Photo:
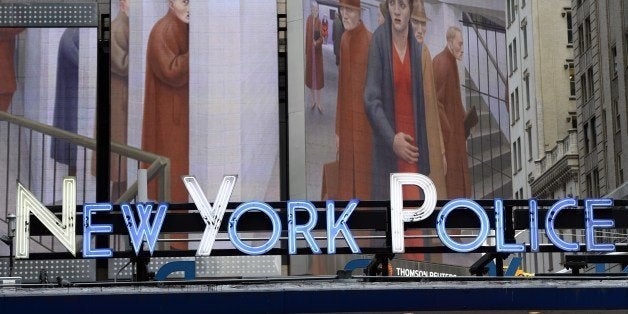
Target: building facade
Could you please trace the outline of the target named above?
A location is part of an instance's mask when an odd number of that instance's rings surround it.
[[[574,25],[575,67],[577,98],[578,128],[578,142],[580,165],[579,179],[581,187],[581,197],[591,197],[606,196],[616,198],[625,198],[628,194],[628,189],[624,171],[628,166],[625,149],[628,145],[626,86],[627,78],[626,63],[626,41],[628,37],[628,15],[625,11],[626,4],[622,1],[606,1],[573,0],[572,4],[574,9]]]
[[[517,199],[540,198],[559,198],[578,194],[578,160],[576,136],[576,94],[574,78],[572,13],[570,0],[554,1],[542,1],[508,0],[506,9],[507,27],[508,73],[509,77],[508,86],[512,160],[513,198]],[[523,261],[525,270],[532,272],[551,272],[562,268],[560,264],[562,257],[558,254],[526,254]],[[525,242],[529,235],[522,231],[518,236],[518,242]]]
[[[536,169],[548,155],[556,155],[555,148],[562,145],[569,139],[570,129],[576,129],[575,83],[569,79],[573,76],[573,34],[571,26],[570,1],[540,1],[508,0],[506,16],[508,21],[507,35],[509,74],[508,86],[510,111],[513,188],[513,198],[520,199],[543,196],[554,197],[555,192],[544,189],[533,189],[534,183],[554,164],[548,160],[543,170]],[[559,190],[565,195],[577,193],[577,186],[567,186],[565,177]]]

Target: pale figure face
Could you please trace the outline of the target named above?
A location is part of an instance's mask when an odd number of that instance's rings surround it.
[[[411,19],[412,26],[414,33],[414,35],[417,40],[420,44],[423,44],[426,32],[426,22],[420,21],[417,19],[412,18],[414,19]]]
[[[124,13],[128,16],[129,14],[130,5],[129,2],[131,0],[120,0],[119,4],[120,8],[120,11]]]
[[[389,10],[392,21],[393,31],[402,35],[407,34],[409,21],[410,19],[411,8],[408,0],[389,0]]]
[[[316,1],[312,1],[311,4],[311,13],[312,15],[317,17],[319,14],[319,7],[317,2]]]
[[[462,34],[460,32],[456,32],[456,34],[452,41],[449,41],[447,45],[448,45],[449,49],[454,56],[457,60],[462,61],[462,59],[464,51]]]
[[[340,8],[340,9],[342,17],[343,27],[344,25],[345,30],[349,31],[354,29],[359,25],[360,19],[361,18],[360,13],[361,13],[359,9],[343,7]]]
[[[189,24],[189,0],[169,0],[169,8],[174,12],[178,19],[187,24]]]

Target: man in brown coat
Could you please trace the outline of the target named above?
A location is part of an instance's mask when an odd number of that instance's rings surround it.
[[[443,105],[444,115],[441,115],[441,126],[444,137],[447,167],[446,180],[447,197],[450,199],[454,198],[471,196],[471,185],[468,164],[464,121],[466,114],[462,101],[458,71],[457,60],[462,60],[463,52],[463,41],[461,29],[450,26],[446,34],[447,44],[443,51],[436,56],[433,61],[433,67],[438,101]]]
[[[16,76],[14,66],[15,61],[14,59],[16,39],[17,35],[23,31],[23,28],[0,28],[0,111],[7,111],[11,103],[12,97],[17,87],[16,80]]]
[[[149,37],[147,50],[146,81],[142,139],[142,149],[170,158],[171,165],[170,182],[171,186],[171,202],[188,202],[188,195],[180,176],[189,174],[189,69],[189,13],[187,0],[169,0],[169,12],[155,24]],[[156,200],[156,187],[153,183],[149,188],[149,197]]]
[[[317,108],[322,113],[321,97],[320,92],[324,85],[324,78],[323,61],[322,48],[323,42],[321,21],[318,16],[319,12],[319,7],[317,2],[313,0],[311,2],[311,14],[307,17],[305,39],[306,55],[305,84],[310,90],[310,108],[312,109]]]
[[[445,150],[439,115],[444,113],[442,109],[442,104],[437,101],[431,53],[424,42],[427,26],[428,19],[425,11],[423,0],[414,0],[414,5],[411,19],[412,27],[416,39],[422,46],[422,60],[423,85],[425,102],[426,122],[428,144],[430,148],[429,153],[431,171],[429,176],[436,186],[437,193],[440,198],[447,198],[445,175],[447,171],[445,156]]]
[[[341,0],[339,4],[345,32],[342,37],[340,47],[340,61],[336,121],[336,134],[339,164],[339,177],[337,198],[345,200],[353,198],[370,199],[371,195],[371,167],[372,131],[364,110],[364,100],[363,96],[368,62],[368,50],[372,34],[366,28],[361,20],[360,0]]]

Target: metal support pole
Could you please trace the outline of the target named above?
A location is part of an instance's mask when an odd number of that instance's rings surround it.
[[[110,14],[101,14],[100,17],[97,56],[97,125],[96,137],[97,143],[96,156],[97,171],[96,180],[96,202],[110,202],[110,106],[110,43],[109,39],[110,29]],[[96,276],[99,281],[108,279],[108,259],[100,259],[96,262],[97,271]],[[102,236],[96,236],[96,247],[109,247],[109,236]]]
[[[131,259],[135,267],[135,271],[136,275],[134,279],[136,281],[148,281],[149,279],[148,265],[150,262],[150,256],[147,252],[143,251],[142,246],[140,246],[140,250],[137,256]],[[148,182],[147,177],[147,169],[138,169],[138,192],[136,200],[138,202],[148,202],[147,189]]]

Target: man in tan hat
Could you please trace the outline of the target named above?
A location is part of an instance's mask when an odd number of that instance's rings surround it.
[[[439,115],[445,113],[438,107],[443,105],[436,100],[436,90],[434,82],[434,75],[432,65],[432,59],[430,51],[424,41],[426,32],[426,25],[429,20],[426,15],[423,0],[414,0],[413,11],[410,19],[415,38],[422,47],[422,65],[424,96],[425,101],[426,121],[428,145],[430,146],[429,154],[431,170],[430,174],[430,178],[434,183],[436,187],[439,198],[447,198],[445,175],[446,169],[445,150]]]
[[[359,0],[340,0],[339,5],[345,31],[341,37],[340,52],[339,81],[337,101],[336,124],[336,134],[339,166],[338,199],[349,199],[353,198],[366,199],[371,199],[371,171],[372,131],[364,110],[364,91],[368,61],[368,52],[372,34],[366,28],[361,19],[361,8]]]

